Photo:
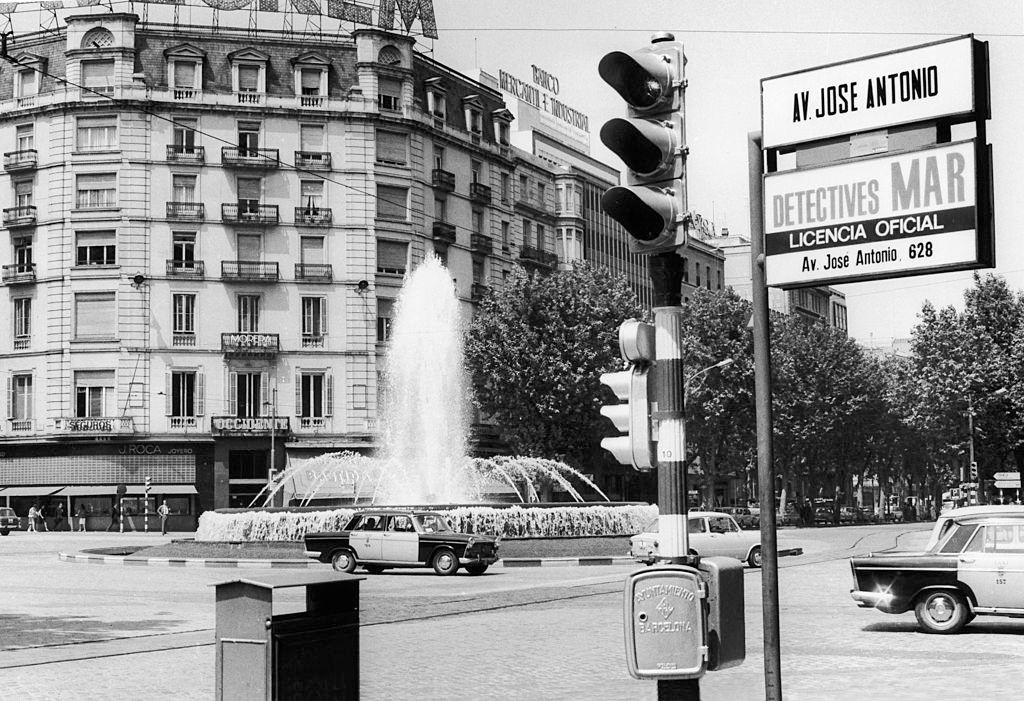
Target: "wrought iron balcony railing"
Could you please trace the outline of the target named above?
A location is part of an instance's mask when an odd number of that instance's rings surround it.
[[[4,225],[9,227],[30,226],[35,225],[37,218],[37,210],[35,206],[30,205],[12,207],[3,209],[2,216]]]
[[[168,161],[188,163],[205,163],[205,147],[201,146],[194,146],[173,144],[166,147],[166,156]]]
[[[296,225],[316,226],[330,226],[333,220],[333,213],[331,208],[317,207],[295,207],[294,214],[294,220]]]
[[[21,149],[23,150],[12,151],[4,153],[4,166],[5,170],[10,171],[34,169],[37,165],[37,153],[36,149]]]
[[[277,168],[279,164],[279,150],[267,148],[222,147],[222,164],[229,166],[263,168]]]
[[[205,218],[205,207],[203,203],[195,202],[178,202],[170,201],[166,203],[166,218],[170,220],[185,221],[203,221]]]
[[[432,170],[432,187],[449,192],[454,191],[455,187],[455,173],[438,168]]]
[[[248,261],[221,261],[221,278],[228,280],[267,281],[277,281],[279,277],[278,262]]]
[[[221,349],[224,354],[232,356],[248,356],[252,355],[267,356],[274,356],[280,351],[279,334],[237,332],[221,333]]]
[[[520,258],[522,261],[551,268],[557,267],[558,262],[558,258],[556,254],[530,246],[523,246],[520,250]]]
[[[222,222],[251,225],[271,225],[279,223],[278,205],[251,204],[223,203],[221,208],[222,214]]]
[[[474,233],[471,237],[470,245],[473,252],[489,255],[493,249],[493,242],[491,238],[485,235]]]
[[[330,152],[295,151],[294,158],[295,167],[307,170],[330,170],[332,166],[332,158]]]
[[[167,276],[198,278],[203,278],[205,275],[205,263],[201,260],[184,260],[166,259],[166,272]]]
[[[18,264],[7,264],[2,266],[2,281],[9,284],[35,282],[36,278],[36,266],[32,263],[20,263]]]
[[[492,192],[490,187],[478,182],[474,182],[470,184],[470,197],[474,202],[488,204],[491,202],[492,196]]]
[[[442,221],[434,221],[432,225],[432,236],[434,241],[439,242],[446,243],[450,245],[456,243],[456,229],[455,225]]]
[[[333,273],[331,264],[319,264],[299,263],[295,265],[295,280],[323,282],[333,280]]]

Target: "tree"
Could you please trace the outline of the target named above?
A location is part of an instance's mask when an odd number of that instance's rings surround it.
[[[599,407],[608,401],[598,375],[623,366],[618,353],[617,328],[626,318],[641,318],[641,307],[625,279],[600,266],[578,262],[572,269],[547,275],[529,274],[517,267],[499,292],[488,293],[467,332],[465,354],[467,366],[473,378],[475,402],[484,414],[493,418],[507,444],[519,455],[560,459],[578,467],[612,427],[599,413]]]

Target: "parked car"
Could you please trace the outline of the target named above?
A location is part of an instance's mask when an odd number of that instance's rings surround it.
[[[840,523],[845,524],[855,524],[864,522],[864,517],[860,509],[854,506],[840,506],[839,519]]]
[[[922,552],[878,553],[850,559],[854,583],[851,596],[860,606],[894,614],[914,610],[919,626],[927,633],[956,633],[978,615],[1019,616],[1024,607],[1024,512],[1011,515],[997,511],[995,507],[982,507],[987,511],[978,511],[978,507],[956,510],[964,512],[935,525],[938,539]]]
[[[690,551],[703,557],[724,556],[731,557],[744,561],[752,567],[760,567],[762,562],[759,533],[743,532],[732,516],[718,512],[689,511],[687,519]],[[658,520],[655,519],[645,527],[643,532],[631,537],[629,555],[638,561],[648,564],[654,563],[658,556]]]
[[[725,513],[731,515],[742,529],[757,529],[759,526],[759,518],[751,513],[751,508],[734,506],[732,507],[722,507],[713,510],[716,512]]]
[[[8,507],[0,507],[0,535],[7,536],[11,530],[18,530],[20,527],[20,520],[13,509]]]
[[[387,568],[432,567],[438,575],[454,575],[461,566],[471,575],[482,575],[489,566],[498,560],[498,537],[457,533],[440,513],[423,510],[397,509],[374,509],[356,513],[342,531],[310,533],[304,537],[306,556],[332,565],[335,570],[351,573],[358,565],[371,573],[379,573]]]

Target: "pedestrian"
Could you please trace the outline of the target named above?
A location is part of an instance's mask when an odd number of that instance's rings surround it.
[[[106,531],[119,531],[119,523],[120,511],[115,500],[111,508],[111,521]]]
[[[75,515],[78,520],[78,532],[86,532],[86,519],[87,513],[83,502],[79,502],[75,512]]]
[[[27,517],[27,532],[37,532],[37,527],[38,511],[35,504],[30,506]]]
[[[66,526],[66,513],[63,501],[59,502],[56,508],[54,530],[57,531],[63,531]]]
[[[40,504],[37,508],[37,522],[38,520],[37,530],[42,531],[48,531],[49,529],[45,519],[45,506]]]
[[[170,511],[165,499],[156,511],[160,517],[162,535],[167,535],[167,522]]]

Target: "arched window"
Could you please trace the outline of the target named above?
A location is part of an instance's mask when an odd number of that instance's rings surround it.
[[[111,31],[102,27],[97,27],[87,31],[83,38],[81,48],[88,49],[102,49],[111,47],[114,43],[114,37]]]
[[[385,65],[395,65],[400,64],[402,59],[401,53],[394,45],[387,45],[381,49],[378,55],[378,63]]]

